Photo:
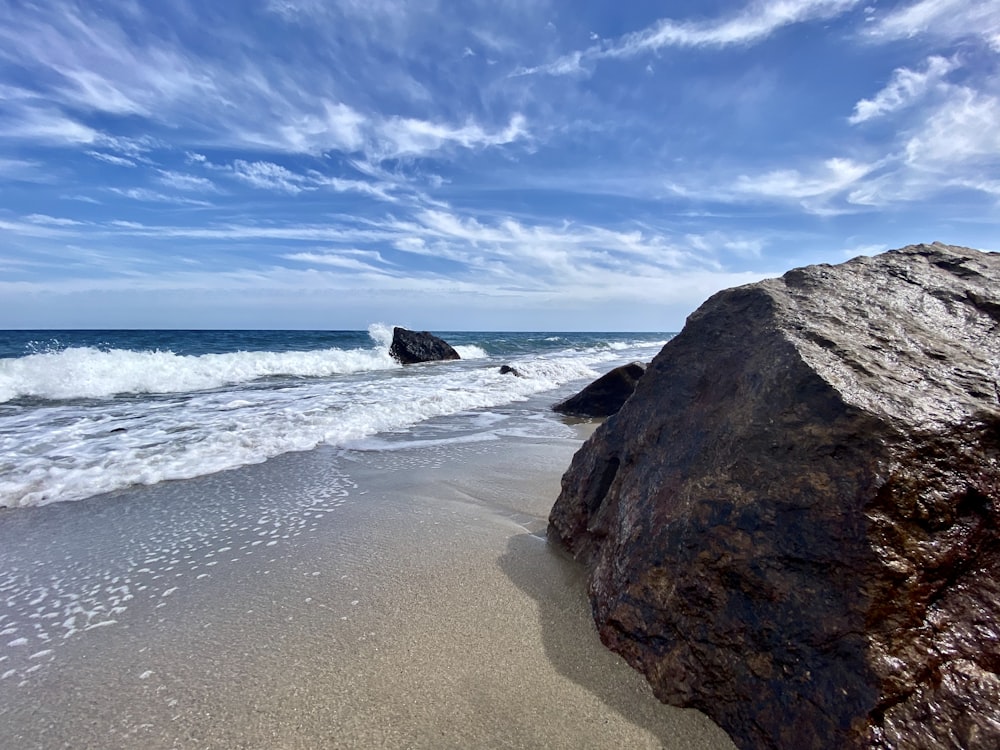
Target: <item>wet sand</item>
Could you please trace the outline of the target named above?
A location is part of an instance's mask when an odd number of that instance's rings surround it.
[[[550,548],[541,536],[561,476],[580,440],[511,438],[500,441],[365,453],[317,450],[210,477],[143,488],[109,497],[0,516],[0,552],[7,598],[0,664],[0,747],[22,748],[733,748],[725,734],[699,713],[664,706],[654,699],[643,679],[601,645],[592,626],[580,568]],[[91,616],[64,627],[69,603],[85,599]]]

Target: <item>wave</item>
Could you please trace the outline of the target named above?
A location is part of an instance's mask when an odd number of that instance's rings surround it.
[[[515,362],[523,377],[502,376],[497,367],[416,368],[410,371],[349,380],[302,381],[289,388],[208,391],[132,402],[57,403],[0,422],[0,445],[9,437],[9,450],[0,451],[0,507],[23,507],[84,498],[138,484],[154,484],[165,480],[190,478],[263,461],[284,453],[311,449],[319,445],[346,446],[380,434],[404,431],[426,420],[520,401],[573,380],[596,376],[586,360],[575,358],[536,358]],[[109,352],[112,361],[129,361],[122,353]],[[172,354],[161,361],[174,362]]]
[[[197,355],[179,355],[169,351],[104,350],[92,347],[76,347],[55,351],[45,351],[14,359],[0,359],[0,404],[23,397],[57,401],[79,399],[106,398],[121,394],[161,394],[204,391],[272,377],[314,378],[393,368],[400,366],[390,358],[386,348],[346,350],[339,349],[275,352],[239,352]]]

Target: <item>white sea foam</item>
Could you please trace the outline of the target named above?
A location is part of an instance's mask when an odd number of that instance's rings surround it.
[[[466,360],[475,359],[485,359],[488,355],[486,351],[480,347],[475,345],[457,345],[454,348],[461,358]]]
[[[388,433],[404,433],[427,420],[476,411],[463,428],[453,429],[454,421],[421,437],[448,442],[473,432],[503,432],[489,425],[497,416],[485,410],[523,400],[571,382],[591,379],[607,366],[656,353],[648,343],[595,342],[592,346],[511,358],[492,357],[477,345],[459,345],[462,361],[409,368],[398,365],[388,355],[392,326],[377,324],[369,327],[373,348],[293,352],[240,352],[186,356],[167,351],[136,351],[77,348],[36,352],[20,358],[0,359],[0,507],[29,506],[83,498],[133,485],[189,478],[256,463],[287,452],[309,450],[321,444],[359,447]],[[521,377],[499,374],[500,363],[513,365]]]
[[[371,351],[357,354],[363,374],[241,386],[236,390],[206,390],[97,402],[58,402],[0,417],[0,506],[15,507],[78,499],[136,484],[153,484],[170,479],[183,479],[259,462],[286,452],[308,450],[320,444],[344,445],[382,433],[402,431],[431,418],[510,403],[574,380],[596,376],[591,364],[605,360],[608,354],[525,359],[514,363],[523,377],[500,375],[497,367],[462,361],[431,368],[402,368],[385,363],[386,373],[371,373],[371,366],[382,363]],[[181,362],[167,381],[171,390],[179,385],[178,371],[198,369],[213,356],[216,363],[231,363],[247,356],[259,362],[270,357],[239,354],[184,358],[171,354],[141,360],[132,370],[118,374],[116,389],[128,378],[132,389],[140,379],[161,377],[144,371]],[[290,355],[300,374],[346,369],[343,351]],[[113,381],[116,376],[109,368],[89,382]],[[131,353],[101,352],[122,365]],[[304,364],[324,356],[334,359],[334,365],[315,363],[310,370]],[[74,392],[78,397],[84,392],[87,376]]]
[[[17,358],[0,359],[0,403],[26,397],[54,400],[105,398],[120,394],[160,394],[202,391],[274,377],[322,377],[398,367],[384,347],[370,349],[273,352],[236,352],[219,354],[179,355],[169,351],[102,350],[90,347],[78,347],[55,351],[48,351]]]

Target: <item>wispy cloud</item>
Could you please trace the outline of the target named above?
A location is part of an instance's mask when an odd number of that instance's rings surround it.
[[[302,192],[303,188],[300,184],[304,179],[281,166],[270,162],[249,162],[242,160],[236,160],[231,167],[232,174],[238,179],[253,187],[263,189],[276,190],[293,194]]]
[[[912,105],[959,66],[955,59],[948,59],[938,56],[928,58],[923,71],[915,71],[908,68],[896,68],[888,84],[871,99],[861,99],[855,106],[854,111],[848,121],[852,124],[857,124],[881,117]]]
[[[119,188],[113,187],[108,189],[111,193],[136,201],[143,202],[208,207],[213,205],[209,202],[182,196],[164,194],[160,192],[145,188]]]
[[[19,141],[38,142],[48,144],[76,146],[83,145],[100,145],[103,136],[99,131],[57,111],[51,109],[29,106],[13,107],[13,114],[0,119],[0,137]]]
[[[380,252],[354,249],[341,249],[334,251],[309,251],[285,254],[280,257],[287,260],[326,267],[333,267],[356,272],[370,272],[398,274],[398,271],[390,271],[387,267],[387,263]]]
[[[867,35],[876,39],[897,39],[925,35],[953,40],[957,39],[981,37],[996,50],[1000,51],[1000,6],[993,0],[920,0],[894,7],[883,14],[875,13],[873,24],[866,29]]]
[[[57,226],[81,226],[85,223],[76,220],[59,217],[55,217],[43,214],[32,214],[24,217],[25,220],[34,224],[39,224]]]
[[[715,176],[709,180],[691,177],[683,184],[671,183],[670,187],[677,194],[691,200],[730,204],[762,204],[783,205],[808,214],[823,216],[860,210],[858,206],[851,206],[843,200],[849,191],[881,166],[876,163],[867,163],[839,157],[834,157],[792,168],[782,168],[756,173],[745,173],[732,177]]]
[[[669,48],[707,48],[755,44],[769,37],[781,29],[791,25],[834,18],[852,9],[859,4],[860,0],[757,0],[735,14],[707,21],[685,22],[668,18],[660,20],[645,29],[625,35],[605,44],[596,45],[564,55],[549,63],[519,70],[519,74],[542,73],[552,75],[565,75],[585,71],[588,65],[604,59],[629,58]]]
[[[218,189],[214,182],[204,177],[179,172],[170,170],[159,170],[158,181],[164,185],[179,190],[197,192],[217,192]]]
[[[58,13],[8,13],[0,38],[8,48],[7,57],[38,74],[38,80],[52,82],[33,98],[21,97],[13,101],[10,115],[0,122],[0,137],[66,146],[99,145],[120,152],[119,158],[134,157],[123,142],[120,149],[89,117],[95,115],[142,117],[151,126],[189,140],[189,146],[252,147],[287,153],[318,154],[334,151],[375,160],[427,156],[446,148],[477,149],[509,144],[527,136],[526,118],[514,112],[505,124],[494,127],[464,116],[459,124],[438,118],[408,117],[363,109],[345,100],[352,94],[331,72],[320,69],[300,70],[293,66],[267,67],[266,51],[251,56],[240,45],[222,44],[199,56],[177,46],[175,40],[156,36],[143,8],[132,7],[129,32],[110,14],[100,14],[73,4],[63,4]],[[273,7],[291,12],[315,10],[302,4],[281,3]]]
[[[133,168],[137,166],[135,161],[122,157],[98,151],[89,151],[85,152],[94,159],[118,166]]]
[[[385,121],[378,127],[376,147],[377,153],[384,158],[394,158],[402,156],[417,156],[435,152],[447,146],[455,145],[468,149],[482,148],[509,144],[527,137],[526,118],[518,114],[513,116],[506,127],[491,131],[474,122],[468,122],[459,127],[410,118],[393,118]]]
[[[985,167],[994,169],[1000,166],[1000,129],[996,126],[1000,119],[1000,98],[965,87],[954,87],[950,95],[925,121],[920,128],[905,144],[906,164],[923,169],[948,170],[970,163],[980,163]]]

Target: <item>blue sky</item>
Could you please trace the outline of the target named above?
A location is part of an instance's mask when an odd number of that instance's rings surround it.
[[[313,0],[91,0],[76,2],[3,0],[0,11],[0,327],[363,328],[375,320],[437,330],[675,330],[710,293],[810,263],[833,262],[926,240],[1000,250],[1000,0],[703,0],[664,2]]]

